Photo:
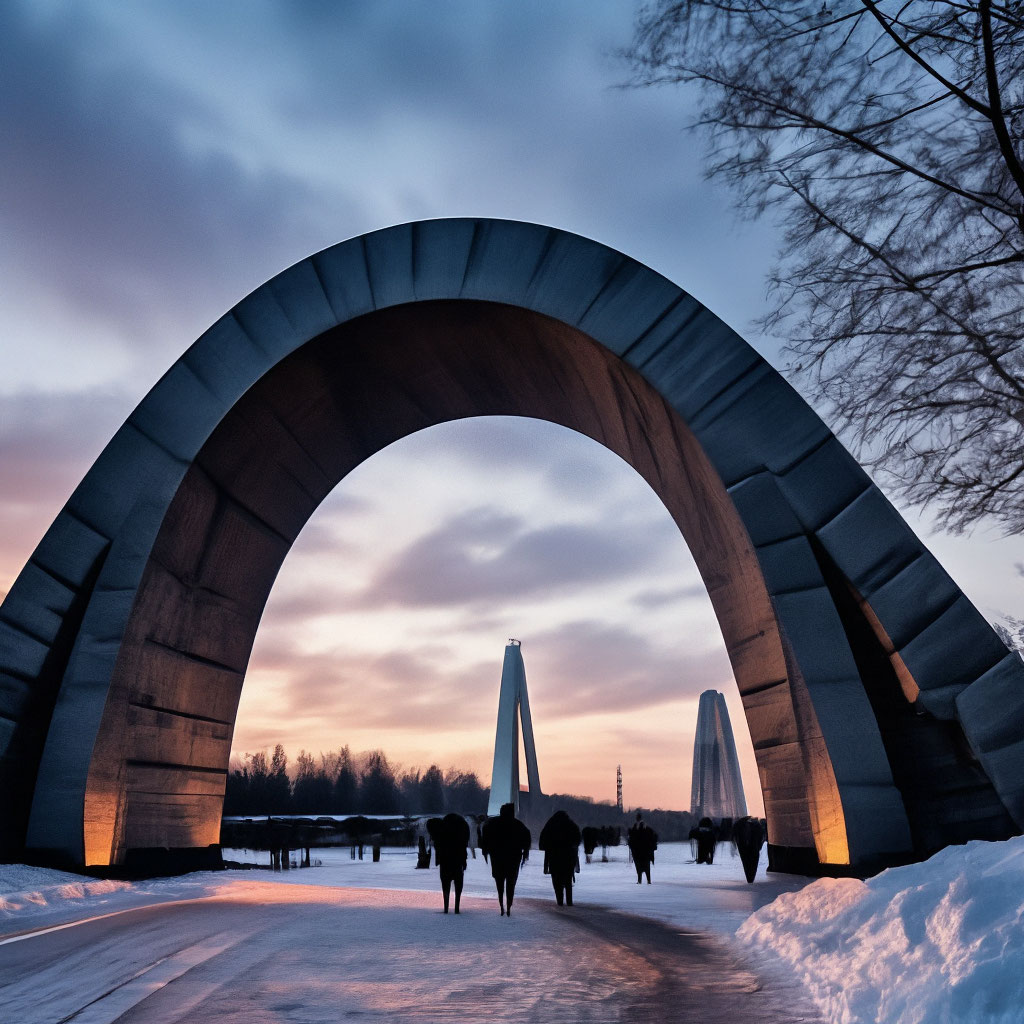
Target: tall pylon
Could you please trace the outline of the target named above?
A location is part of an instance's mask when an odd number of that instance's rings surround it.
[[[502,804],[512,802],[518,814],[520,807],[519,764],[519,726],[521,722],[529,791],[531,795],[541,795],[534,738],[520,640],[510,639],[505,649],[500,687],[496,734],[488,810],[490,816],[498,815]]]

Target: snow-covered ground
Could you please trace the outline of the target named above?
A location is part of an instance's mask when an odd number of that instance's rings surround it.
[[[574,892],[576,901],[637,913],[685,928],[731,937],[752,912],[784,893],[796,891],[808,883],[806,878],[766,873],[765,856],[753,885],[746,884],[739,858],[733,854],[731,844],[722,844],[713,866],[693,864],[690,843],[668,843],[660,845],[652,872],[652,884],[638,885],[625,845],[608,850],[609,861],[602,864],[600,848],[589,865],[581,855],[581,869]],[[374,865],[368,845],[362,861],[352,859],[348,848],[312,850],[313,859],[322,861],[318,869],[283,871],[274,876],[281,881],[308,884],[313,875],[321,885],[440,890],[436,869],[415,870],[415,851],[404,849],[383,850],[381,861]],[[543,854],[535,849],[521,872],[516,891],[517,897],[554,898],[550,878],[543,874]],[[465,881],[466,895],[497,898],[489,867],[477,850],[477,859],[469,859]],[[268,854],[225,849],[224,858],[256,864],[269,864]]]
[[[436,891],[440,900],[437,869],[417,870],[415,850],[385,847],[380,863],[372,863],[370,846],[365,847],[364,860],[352,859],[348,848],[313,849],[314,868],[276,872],[239,870],[198,872],[176,878],[154,879],[141,882],[99,881],[67,873],[17,865],[0,865],[0,936],[156,902],[198,898],[258,880],[292,884]],[[601,863],[599,850],[590,865],[583,862],[575,891],[577,901],[638,913],[688,929],[705,930],[728,938],[756,910],[784,894],[806,886],[808,879],[786,875],[766,875],[764,859],[754,885],[746,884],[740,863],[728,844],[722,846],[714,866],[693,864],[689,844],[661,844],[651,876],[655,884],[638,886],[625,846],[609,850],[609,863]],[[519,876],[518,897],[553,898],[550,879],[542,873],[543,855],[535,850]],[[465,895],[497,899],[488,866],[479,854],[469,860],[465,880]],[[225,859],[268,867],[268,854],[242,850],[224,850]]]
[[[745,883],[739,861],[725,845],[712,867],[693,865],[688,844],[664,844],[658,851],[651,885],[637,885],[624,848],[610,850],[610,862],[583,864],[575,900],[652,917],[682,929],[708,931],[734,941],[760,969],[775,974],[785,967],[808,987],[828,1020],[841,1024],[942,1024],[947,1021],[993,1024],[1024,1021],[1024,838],[996,844],[974,843],[944,851],[926,863],[891,870],[865,882],[848,879],[809,880],[785,875],[765,875],[763,862],[754,885]],[[135,883],[102,882],[40,869],[0,864],[0,944],[18,933],[149,904],[221,895],[268,883],[434,891],[440,904],[436,869],[416,871],[414,851],[384,849],[380,863],[373,863],[367,846],[364,860],[352,860],[347,848],[312,851],[319,867],[276,873],[236,870]],[[516,896],[551,898],[550,882],[542,872],[542,856],[535,851],[522,873]],[[480,857],[468,863],[465,896],[493,898],[494,891],[487,866]],[[247,851],[224,851],[235,860],[257,863],[267,856]]]
[[[890,869],[864,882],[853,879],[821,879],[775,900],[752,915],[738,930],[739,941],[774,951],[794,967],[829,1021],[839,1024],[890,1024],[1020,1024],[1024,1019],[1024,836],[1001,843],[974,842],[942,851],[925,863]]]

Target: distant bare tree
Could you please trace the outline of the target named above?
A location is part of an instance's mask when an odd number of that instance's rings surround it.
[[[709,175],[729,182],[748,211],[776,211],[786,233],[772,279],[774,306],[764,326],[789,336],[790,368],[809,384],[844,437],[911,503],[931,506],[945,526],[957,532],[988,516],[1009,533],[1024,528],[1024,357],[1021,346],[1024,248],[1024,8],[1018,3],[970,0],[659,0],[641,9],[630,57],[637,85],[690,82],[700,85],[701,108],[695,123],[710,135]]]

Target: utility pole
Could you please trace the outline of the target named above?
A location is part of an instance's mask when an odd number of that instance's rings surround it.
[[[621,765],[617,765],[617,797],[616,801],[617,809],[620,814],[623,812],[622,784],[622,772]]]

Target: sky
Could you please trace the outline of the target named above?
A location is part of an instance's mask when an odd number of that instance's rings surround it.
[[[694,294],[781,369],[779,339],[762,336],[752,324],[767,308],[765,277],[779,238],[775,224],[743,222],[722,189],[702,177],[700,138],[683,129],[696,98],[681,88],[633,91],[618,51],[630,41],[634,9],[629,2],[318,2],[314,0],[8,1],[0,6],[0,596],[9,587],[43,533],[103,446],[158,378],[202,332],[247,293],[311,252],[385,225],[443,215],[501,217],[545,223],[597,239],[649,265]],[[710,687],[727,694],[751,808],[761,809],[752,751],[718,628],[692,559],[664,507],[629,467],[590,439],[539,421],[493,418],[444,425],[407,438],[373,457],[343,480],[310,521],[286,560],[261,624],[240,705],[233,749],[239,754],[283,743],[288,751],[383,748],[401,766],[454,765],[489,777],[503,648],[509,636],[522,639],[543,789],[614,799],[615,765],[622,764],[626,805],[687,808],[697,696]],[[964,538],[935,534],[927,520],[910,512],[909,521],[985,615],[1022,614],[1024,543],[983,528]]]

